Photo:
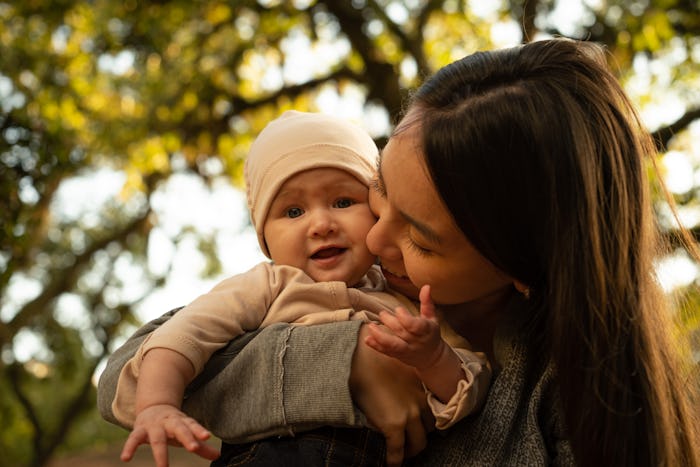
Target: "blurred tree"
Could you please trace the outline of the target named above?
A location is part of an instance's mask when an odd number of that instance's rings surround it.
[[[124,333],[140,323],[134,311],[138,303],[164,284],[169,269],[155,270],[149,263],[149,241],[159,221],[153,202],[174,174],[194,174],[212,186],[222,177],[239,186],[247,147],[266,122],[288,108],[315,109],[328,93],[357,101],[361,112],[382,117],[375,134],[381,145],[409,90],[438,67],[475,50],[505,46],[554,34],[605,43],[621,79],[640,106],[664,154],[668,148],[685,157],[696,174],[700,163],[697,120],[700,116],[700,13],[696,0],[601,1],[580,3],[550,1],[382,0],[240,0],[156,1],[120,0],[26,0],[0,3],[0,233],[0,375],[3,463],[42,466],[60,449],[75,449],[109,435],[95,414],[93,374]],[[62,187],[75,180],[98,179],[105,170],[121,176],[119,195],[104,199],[59,199]],[[208,259],[207,274],[220,272],[215,238],[193,225],[169,236],[173,246],[194,235]],[[696,181],[674,195],[697,239],[700,190]],[[698,292],[693,286],[680,291],[688,300],[685,324],[698,327]],[[660,199],[658,216],[665,222],[668,210]],[[671,114],[658,111],[671,105]]]

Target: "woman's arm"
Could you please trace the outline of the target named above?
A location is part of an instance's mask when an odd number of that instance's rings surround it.
[[[326,425],[347,426],[366,426],[365,417],[354,407],[348,384],[351,363],[360,323],[349,321],[315,326],[294,326],[286,324],[275,324],[265,328],[240,351],[233,360],[211,379],[187,397],[183,405],[183,410],[225,441],[236,443],[280,435],[288,435]]]
[[[347,426],[367,426],[367,420],[355,404],[369,414],[370,425],[384,433],[388,441],[388,450],[395,458],[403,455],[405,442],[409,455],[422,449],[425,443],[425,426],[432,425],[423,390],[412,369],[374,351],[362,343],[356,349],[361,321],[349,321],[313,326],[272,325],[254,334],[245,334],[214,355],[201,375],[191,384],[182,409],[223,440],[234,443],[293,433],[326,425]],[[118,425],[111,408],[120,371],[149,333],[169,317],[164,316],[144,326],[110,357],[98,384],[98,405],[103,418]]]
[[[242,442],[274,435],[288,434],[325,425],[364,426],[365,418],[353,405],[348,385],[349,374],[360,321],[335,323],[319,326],[292,326],[285,324],[272,325],[262,330],[246,334],[234,340],[225,348],[214,354],[201,374],[188,386],[182,411],[198,420],[218,437],[231,442]],[[145,338],[178,310],[174,310],[143,326],[109,358],[98,384],[98,407],[104,419],[120,426],[111,409],[120,372],[124,365],[135,353]]]

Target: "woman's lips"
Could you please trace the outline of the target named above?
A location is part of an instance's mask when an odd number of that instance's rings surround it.
[[[385,268],[385,266],[381,265],[381,269],[384,274],[392,276],[398,278],[406,278],[406,276],[400,275],[389,270],[390,269]]]
[[[382,272],[387,280],[387,281],[395,283],[410,283],[410,279],[406,276],[397,274],[387,269],[383,266],[381,266]]]

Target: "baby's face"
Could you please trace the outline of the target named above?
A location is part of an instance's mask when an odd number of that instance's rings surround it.
[[[319,168],[301,172],[288,179],[281,187],[274,200],[264,224],[263,233],[271,257],[276,264],[293,266],[301,269],[316,281],[342,281],[351,286],[356,285],[376,259],[369,251],[365,242],[367,233],[376,220],[368,206],[368,188],[352,175],[342,170],[330,168]]]

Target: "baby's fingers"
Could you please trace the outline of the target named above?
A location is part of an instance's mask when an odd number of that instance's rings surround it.
[[[142,428],[135,428],[131,433],[127,439],[120,455],[120,459],[125,462],[130,461],[133,457],[137,448],[142,444],[150,444],[156,467],[166,467],[168,463],[167,440],[165,432],[162,430],[151,429],[150,431]]]
[[[206,440],[209,436],[209,432],[207,431],[193,419],[189,418],[186,418],[181,420],[169,429],[169,437],[186,449],[191,452],[196,451],[201,445],[200,440]]]
[[[431,320],[436,320],[435,307],[434,303],[431,298],[431,290],[430,285],[425,284],[421,289],[419,294],[420,304],[420,313],[422,317]]]
[[[427,332],[430,323],[421,317],[417,317],[408,312],[404,307],[397,307],[393,315],[383,310],[379,316],[382,323],[394,333],[399,338],[407,342],[413,340],[415,335],[421,335]]]
[[[405,342],[392,334],[375,323],[370,323],[367,327],[369,334],[365,340],[366,344],[373,349],[388,356],[395,356],[401,348],[405,347]]]
[[[218,459],[220,456],[220,451],[206,443],[202,442],[196,450],[190,451],[201,457],[212,461]]]
[[[149,441],[155,462],[156,467],[168,467],[168,440],[166,434],[160,430],[152,430],[149,434]]]
[[[125,462],[130,461],[133,457],[137,448],[142,444],[146,444],[148,442],[148,438],[146,432],[142,429],[136,429],[131,432],[124,445],[120,455],[120,459]]]
[[[403,330],[403,326],[399,320],[396,314],[393,314],[387,311],[381,311],[379,314],[379,319],[382,324],[395,333],[397,333]],[[399,309],[397,307],[397,312]]]
[[[170,444],[183,446],[188,451],[209,460],[215,460],[220,456],[220,452],[205,442],[210,436],[210,432],[203,427],[194,419],[186,417],[177,424],[170,435]]]

